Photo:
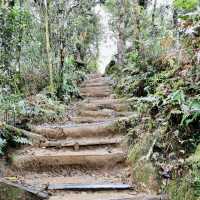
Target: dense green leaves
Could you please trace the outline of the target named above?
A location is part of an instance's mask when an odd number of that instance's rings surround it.
[[[176,91],[171,94],[170,93],[170,98],[172,102],[181,104],[185,102],[185,96],[183,91],[182,90],[178,90]]]
[[[27,138],[23,136],[19,133],[14,133],[5,127],[4,128],[2,124],[1,123],[2,128],[1,126],[0,133],[0,156],[4,155],[5,151],[6,153],[7,148],[11,146],[12,147],[16,147],[18,145],[30,145],[32,144],[30,140]]]
[[[197,0],[174,0],[174,3],[175,5],[178,9],[189,10],[195,9],[199,3],[199,1]]]
[[[46,1],[49,3],[44,7],[43,1],[19,1],[15,0],[12,5],[7,3],[7,1],[2,1],[0,9],[0,115],[1,113],[0,121],[4,121],[14,124],[16,122],[21,124],[23,120],[30,122],[40,122],[53,121],[64,117],[66,111],[64,103],[68,103],[71,99],[79,96],[78,86],[85,77],[85,73],[88,72],[87,64],[91,59],[95,60],[97,51],[93,52],[94,45],[96,45],[98,36],[98,20],[93,10],[96,0],[64,1]],[[14,137],[6,130],[2,130],[2,134],[0,134],[0,153],[2,153],[6,146],[12,144],[31,144],[27,139],[18,135]],[[50,74],[48,68],[48,61],[51,61],[54,86],[54,94],[49,94],[49,84]],[[46,44],[45,25],[48,24],[50,52],[47,52]],[[4,119],[8,112],[9,116]],[[57,100],[63,100],[63,103]],[[47,59],[49,55],[50,59]]]
[[[30,13],[26,10],[16,6],[15,7],[8,9],[4,8],[0,9],[1,35],[1,41],[0,45],[1,47],[0,56],[1,54],[0,66],[1,74],[3,74],[4,75],[0,77],[0,83],[5,87],[10,87],[10,91],[13,92],[19,92],[22,88],[21,76],[20,72],[21,68],[20,60],[22,48],[24,42],[28,42],[26,40],[29,29],[30,29],[31,19]]]

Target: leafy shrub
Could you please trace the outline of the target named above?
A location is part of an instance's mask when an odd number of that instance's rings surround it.
[[[79,96],[79,91],[78,86],[86,77],[86,68],[78,66],[76,62],[75,61],[73,56],[69,56],[69,57],[65,59],[64,68],[62,74],[63,72],[63,76],[60,90],[61,94],[58,95],[63,97],[60,98],[63,99],[68,103],[71,99],[72,98]],[[57,78],[60,79],[60,77]]]
[[[191,179],[192,177],[188,175],[181,179],[171,181],[168,186],[168,192],[170,200],[196,200],[197,198],[195,196],[194,189],[192,187],[192,181]]]
[[[15,147],[21,145],[30,145],[32,144],[30,140],[27,138],[21,135],[19,134],[21,133],[14,133],[6,128],[7,127],[2,127],[4,128],[0,128],[0,154],[1,156],[4,155],[5,152],[9,146]]]

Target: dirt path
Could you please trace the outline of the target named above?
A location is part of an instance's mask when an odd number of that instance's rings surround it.
[[[30,187],[48,191],[50,195],[50,200],[126,200],[130,199],[134,200],[157,199],[152,197],[141,194],[137,194],[134,190],[134,186],[131,181],[131,172],[126,162],[126,150],[122,145],[123,135],[113,130],[113,125],[118,117],[126,116],[130,114],[128,107],[122,100],[116,99],[112,93],[111,80],[98,74],[92,74],[82,85],[80,90],[84,100],[74,105],[76,112],[69,123],[62,125],[50,125],[32,126],[33,131],[44,136],[47,140],[38,147],[29,147],[14,153],[12,166],[16,169],[22,184]]]

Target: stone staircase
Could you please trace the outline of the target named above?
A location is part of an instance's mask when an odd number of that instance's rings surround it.
[[[76,111],[74,115],[69,118],[71,119],[68,123],[61,125],[52,125],[52,124],[36,126],[32,126],[32,131],[36,133],[40,134],[46,138],[45,142],[36,147],[28,147],[14,153],[13,158],[12,165],[16,170],[20,177],[20,181],[23,185],[34,188],[37,188],[43,191],[47,190],[50,195],[50,200],[132,200],[159,199],[143,194],[137,194],[134,190],[134,186],[131,179],[131,171],[126,161],[127,154],[126,149],[122,144],[123,139],[123,135],[115,129],[115,123],[118,118],[130,115],[129,108],[127,104],[121,99],[116,99],[112,93],[112,82],[108,77],[103,77],[99,74],[92,74],[81,86],[80,91],[84,99],[74,105]]]

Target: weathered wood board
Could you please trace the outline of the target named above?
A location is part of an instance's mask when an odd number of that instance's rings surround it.
[[[51,190],[74,190],[78,191],[85,190],[125,190],[133,188],[129,185],[125,184],[49,184],[49,185],[48,189]]]
[[[8,181],[3,179],[0,179],[0,200],[39,200],[48,199],[48,194],[42,192],[27,188],[22,186]]]

